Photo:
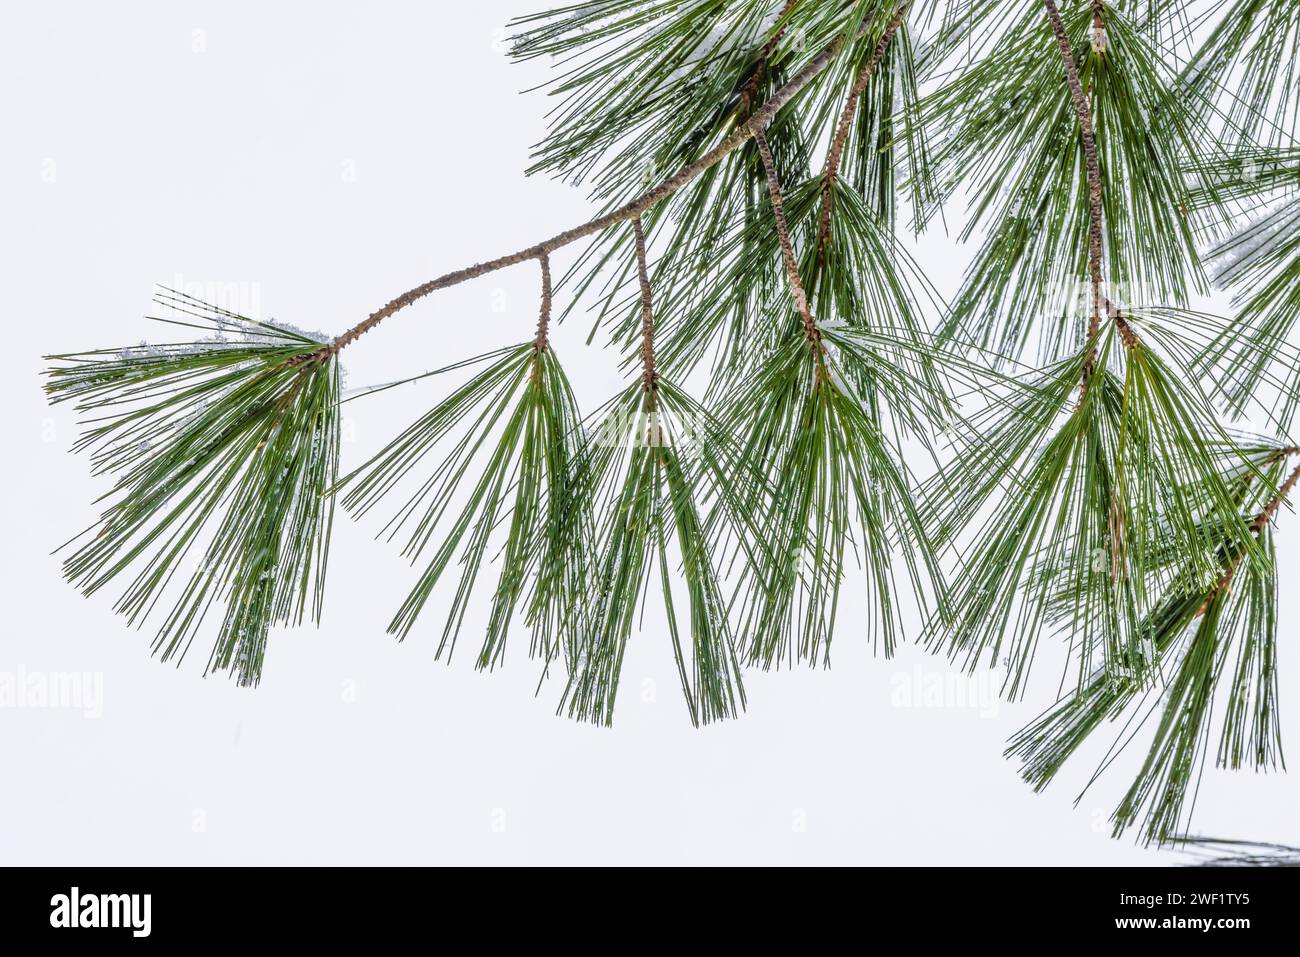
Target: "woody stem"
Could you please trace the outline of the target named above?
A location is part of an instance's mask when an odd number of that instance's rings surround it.
[[[801,92],[831,64],[843,45],[842,36],[830,43],[802,68],[765,103],[716,146],[698,159],[684,166],[657,186],[626,204],[524,249],[454,271],[419,285],[396,297],[312,355],[316,358],[324,358],[337,353],[389,317],[432,293],[516,264],[536,259],[623,222],[638,218],[644,212],[673,195],[766,128],[779,111]]]
[[[1044,0],[1048,18],[1059,48],[1074,107],[1080,123],[1089,196],[1089,243],[1088,254],[1091,291],[1091,316],[1088,330],[1089,354],[1085,361],[1082,390],[1086,391],[1088,381],[1095,367],[1097,356],[1095,338],[1101,326],[1102,310],[1103,255],[1102,236],[1102,184],[1091,107],[1083,87],[1071,44],[1055,0]],[[1100,2],[1093,0],[1094,29],[1099,29],[1102,23]]]
[[[535,352],[544,352],[548,347],[549,341],[549,327],[552,309],[552,280],[549,257],[545,252],[538,257],[541,271],[542,281],[540,312],[534,344]]]
[[[755,141],[763,166],[769,190],[779,244],[788,279],[796,305],[802,320],[805,336],[821,353],[820,333],[816,325],[799,272],[786,218],[782,191],[774,160],[765,134],[760,132],[755,135]]]
[[[911,5],[911,0],[899,6],[895,15],[887,26],[868,61],[864,65],[851,89],[841,114],[835,135],[827,155],[823,176],[821,208],[817,241],[817,263],[820,268],[825,247],[830,238],[831,218],[834,190],[845,146],[850,133],[860,98],[883,59],[895,34],[902,24]]]
[[[642,347],[643,377],[642,388],[645,393],[653,393],[656,388],[657,374],[655,368],[653,302],[648,272],[645,236],[641,219],[638,217],[632,220],[642,312]]]

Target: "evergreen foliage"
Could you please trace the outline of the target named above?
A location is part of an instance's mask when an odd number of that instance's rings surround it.
[[[1112,816],[1116,835],[1135,827],[1145,842],[1187,842],[1197,784],[1210,751],[1225,769],[1280,767],[1276,526],[1300,477],[1290,426],[1300,400],[1300,360],[1292,342],[1300,310],[1300,150],[1295,139],[1300,11],[1289,0],[595,0],[517,20],[514,56],[554,62],[549,127],[529,170],[587,186],[598,213],[586,224],[412,288],[333,339],[243,317],[164,289],[162,321],[204,332],[184,343],[51,356],[46,390],[87,415],[79,449],[110,485],[98,523],[66,546],[65,575],[87,594],[124,582],[117,608],[133,624],[160,615],[155,651],[181,658],[213,603],[222,614],[208,666],[257,683],[272,627],[319,619],[335,498],[355,517],[390,514],[379,535],[400,540],[416,572],[388,630],[404,640],[438,610],[438,656],[449,659],[478,602],[488,610],[474,663],[485,670],[504,664],[510,632],[525,628],[543,679],[561,687],[559,711],[600,725],[613,722],[625,655],[650,595],[658,596],[690,721],[703,726],[745,709],[744,669],[827,664],[846,588],[865,595],[868,640],[886,656],[911,637],[971,668],[1005,666],[1011,698],[1039,687],[1035,662],[1050,641],[1068,662],[1059,702],[1013,737],[1007,750],[1038,789],[1117,721],[1122,729],[1093,780],[1142,732],[1148,751]],[[361,336],[433,292],[529,261],[542,267],[541,316],[533,338],[439,370],[464,380],[374,456],[339,478],[340,354]],[[591,339],[622,358],[630,383],[596,412],[584,414],[548,338],[554,321],[588,310]],[[959,289],[946,303],[906,248],[918,233],[950,224],[974,252]],[[1232,316],[1195,311],[1212,286],[1232,292]],[[1245,435],[1233,424],[1263,408],[1271,435]],[[577,246],[553,286],[550,258]],[[906,634],[914,603],[925,625]]]

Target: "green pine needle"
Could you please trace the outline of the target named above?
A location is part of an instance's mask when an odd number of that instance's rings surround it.
[[[1208,259],[1216,268],[1215,282],[1219,286],[1236,290],[1237,315],[1207,348],[1198,363],[1210,365],[1234,412],[1244,412],[1277,365],[1283,367],[1279,423],[1290,423],[1300,400],[1300,365],[1287,343],[1300,318],[1300,148],[1280,150],[1245,150],[1229,158],[1197,170],[1198,197],[1217,196],[1238,204],[1254,201],[1258,207],[1234,218],[1232,233],[1208,251]]]
[[[517,610],[523,609],[533,635],[531,654],[548,664],[566,652],[565,642],[574,600],[584,569],[581,557],[585,533],[579,522],[573,468],[582,430],[573,394],[553,350],[526,343],[481,357],[488,365],[341,482],[348,489],[342,500],[345,508],[358,517],[367,514],[414,472],[421,482],[380,534],[409,536],[404,553],[413,561],[433,551],[415,586],[391,622],[390,632],[407,638],[443,576],[456,561],[461,579],[449,607],[437,654],[450,660],[478,579],[491,562],[500,564],[487,629],[477,657],[477,666],[488,670],[503,661],[509,629]],[[433,467],[427,476],[418,470],[432,459]],[[504,543],[494,536],[504,524]],[[461,425],[466,426],[454,441],[451,437]]]
[[[821,360],[807,338],[793,337],[751,374],[731,402],[725,425],[741,438],[741,460],[750,472],[773,475],[766,501],[756,500],[746,511],[758,516],[766,546],[746,578],[742,619],[749,660],[768,669],[784,663],[828,663],[834,624],[851,548],[864,564],[870,593],[872,643],[882,637],[885,654],[892,654],[898,641],[899,615],[891,554],[897,541],[918,598],[942,586],[942,577],[913,490],[915,484],[895,442],[883,431],[878,409],[864,403],[855,386],[869,382],[898,393],[925,394],[926,383],[917,388],[890,366],[891,351],[881,345],[873,354],[848,330],[821,330],[827,353]],[[907,343],[893,345],[893,360],[901,367],[907,362]]]
[[[1183,842],[1216,727],[1218,764],[1231,769],[1279,767],[1277,584],[1272,524],[1294,440],[1230,436],[1220,417],[1266,409],[1283,437],[1300,405],[1300,353],[1289,342],[1300,318],[1300,154],[1293,137],[1300,100],[1300,7],[1292,0],[1054,0],[598,0],[517,19],[514,56],[555,62],[548,124],[529,169],[585,185],[602,215],[532,246],[436,278],[397,297],[336,340],[246,318],[168,290],[163,321],[201,331],[191,342],[48,357],[49,400],[74,402],[87,421],[76,447],[111,484],[98,523],[66,546],[65,575],[88,595],[121,578],[118,608],[132,624],[161,615],[155,652],[182,659],[214,602],[222,615],[208,667],[257,683],[271,626],[319,620],[335,493],[358,518],[397,498],[381,536],[401,538],[418,577],[388,628],[403,640],[448,589],[437,656],[449,660],[477,601],[488,608],[475,665],[501,665],[521,622],[543,671],[564,670],[560,711],[601,725],[613,722],[628,644],[656,587],[690,721],[703,726],[745,709],[742,666],[827,665],[844,588],[864,588],[867,640],[893,654],[912,594],[928,622],[922,641],[970,666],[1005,665],[1010,696],[1023,694],[1043,640],[1065,639],[1067,695],[1009,742],[1027,780],[1040,790],[1106,725],[1124,724],[1094,781],[1140,730],[1150,733],[1144,762],[1113,816],[1116,834],[1136,828],[1148,842]],[[541,263],[544,289],[537,339],[450,365],[468,378],[367,462],[339,481],[340,348],[428,293],[527,260]],[[551,255],[584,242],[558,286],[639,378],[588,420],[546,338],[552,310]],[[969,214],[960,240],[980,239],[954,301],[945,303],[896,237],[905,204],[919,233],[958,200]],[[1212,279],[1235,296],[1230,321],[1187,310]],[[919,487],[912,470],[920,456],[933,460],[935,474]],[[1090,121],[1097,155],[1084,156]]]
[[[920,102],[912,118],[934,141],[932,175],[944,200],[963,188],[969,192],[970,221],[961,238],[984,226],[987,233],[943,324],[945,334],[1017,359],[1033,346],[1044,361],[1056,361],[1083,342],[1088,319],[1089,194],[1079,125],[1057,47],[1040,3],[1031,3],[983,57]],[[1105,280],[1112,301],[1185,304],[1191,292],[1205,289],[1182,169],[1203,152],[1213,137],[1193,125],[1156,50],[1114,5],[1107,5],[1105,53],[1091,49],[1092,14],[1088,3],[1076,3],[1063,12],[1084,87],[1091,101],[1102,180]]]
[[[661,376],[651,392],[638,383],[611,401],[589,442],[582,467],[597,487],[599,541],[594,591],[581,618],[582,637],[577,661],[561,706],[573,717],[605,725],[612,724],[625,653],[650,581],[659,580],[674,657],[690,718],[696,726],[735,716],[744,707],[745,697],[725,604],[711,559],[711,530],[700,509],[701,502],[723,499],[729,511],[741,492],[723,482],[721,451],[727,444],[723,433],[701,408]],[[674,565],[686,590],[685,622],[679,621],[674,583]],[[674,546],[678,559],[669,558]]]
[[[1077,652],[1081,680],[1099,665],[1120,676],[1152,656],[1138,623],[1153,605],[1149,589],[1175,549],[1197,582],[1215,580],[1217,540],[1206,537],[1206,519],[1246,540],[1245,524],[1221,472],[1224,446],[1232,446],[1203,397],[1164,361],[1142,328],[1130,346],[1110,327],[1101,336],[1096,367],[1081,401],[1076,400],[1088,350],[1048,369],[963,422],[966,438],[960,442],[952,463],[927,489],[927,512],[944,517],[933,525],[938,542],[952,543],[967,529],[975,530],[954,585],[951,618],[932,623],[930,644],[964,658],[967,666],[1006,664],[1008,694],[1022,694],[1040,634],[1058,627],[1068,633]],[[1257,548],[1250,546],[1251,561],[1265,560]]]
[[[1201,857],[1196,866],[1213,867],[1300,867],[1300,848],[1279,844],[1254,841],[1230,840],[1202,837],[1188,837],[1171,842],[1182,848]]]
[[[1221,18],[1180,75],[1181,93],[1193,101],[1219,104],[1227,116],[1225,134],[1245,144],[1261,141],[1271,145],[1292,142],[1300,109],[1300,74],[1294,65],[1300,60],[1300,13],[1292,0],[1222,0]]]
[[[1039,791],[1047,785],[1090,736],[1104,725],[1126,718],[1126,724],[1093,778],[1094,782],[1158,709],[1160,713],[1146,760],[1113,817],[1116,835],[1141,822],[1145,841],[1161,843],[1184,837],[1206,754],[1213,708],[1217,699],[1223,706],[1218,753],[1220,767],[1265,770],[1282,764],[1278,717],[1276,589],[1271,528],[1264,526],[1255,545],[1266,556],[1263,562],[1249,560],[1247,542],[1233,529],[1218,530],[1217,576],[1207,584],[1193,568],[1171,578],[1162,597],[1140,625],[1144,644],[1153,652],[1147,667],[1124,675],[1098,668],[1083,685],[1013,737],[1006,753],[1021,760],[1023,776]],[[1232,492],[1244,517],[1264,508],[1290,469],[1283,451],[1266,447],[1252,450],[1249,463],[1238,468]],[[1155,708],[1146,704],[1157,690],[1164,696]]]
[[[307,613],[319,621],[333,507],[328,491],[336,480],[339,442],[339,368],[317,339],[284,327],[253,321],[176,292],[165,291],[158,300],[180,317],[159,320],[212,332],[212,337],[189,342],[54,356],[46,389],[53,402],[74,401],[79,412],[94,413],[77,448],[90,452],[96,471],[115,476],[101,519],[64,563],[65,576],[89,595],[123,575],[130,582],[115,607],[133,623],[143,622],[176,577],[183,583],[153,645],[164,660],[183,657],[211,605],[224,606],[224,616],[208,664],[209,670],[228,670],[241,685],[255,685],[260,678],[269,630],[273,624],[299,624]]]

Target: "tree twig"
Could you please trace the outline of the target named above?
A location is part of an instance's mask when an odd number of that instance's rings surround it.
[[[838,175],[843,153],[857,110],[859,99],[882,61],[897,31],[904,21],[911,6],[911,0],[905,0],[887,26],[872,54],[859,73],[850,91],[842,111],[834,138],[828,152],[823,173],[822,200],[817,241],[817,271],[821,268],[825,247],[830,238],[832,208],[834,188]]]
[[[541,380],[541,356],[549,347],[549,328],[553,303],[552,280],[549,257],[546,253],[538,257],[541,274],[541,289],[539,317],[533,345],[534,358],[530,374],[531,381],[536,384]]]
[[[803,323],[805,336],[821,353],[820,333],[816,325],[800,275],[784,209],[784,203],[779,177],[766,135],[760,132],[755,135],[755,141],[765,172],[773,210],[777,235],[790,287]]]
[[[1089,269],[1091,285],[1091,316],[1088,331],[1089,353],[1085,361],[1080,399],[1085,395],[1097,358],[1095,338],[1101,326],[1103,269],[1102,258],[1102,185],[1091,108],[1083,89],[1071,44],[1055,0],[1043,0],[1049,20],[1060,51],[1074,107],[1080,123],[1089,193]],[[1094,0],[1094,30],[1101,22],[1100,0]]]
[[[542,282],[540,312],[534,344],[535,351],[539,353],[546,351],[549,344],[549,327],[552,309],[552,277],[550,267],[549,254],[543,253],[538,257],[541,271]]]
[[[415,287],[393,299],[317,352],[304,357],[304,361],[336,354],[386,319],[429,294],[516,264],[536,259],[623,222],[639,217],[643,212],[670,197],[768,126],[776,114],[826,69],[843,46],[843,38],[837,38],[823,49],[757,110],[720,143],[702,157],[688,164],[648,192],[613,210],[524,249],[451,272]]]
[[[1300,465],[1297,465],[1276,493],[1254,519],[1249,528],[1250,534],[1258,537],[1271,522],[1300,480]],[[1247,551],[1243,548],[1236,554],[1231,563],[1209,594],[1198,610],[1197,615],[1203,614],[1216,597],[1228,589]],[[1300,451],[1289,447],[1278,451],[1278,457],[1288,457]]]
[[[766,71],[771,56],[785,31],[785,26],[781,25],[767,42],[741,95],[737,113],[739,118],[746,119],[758,93],[759,86]],[[777,24],[781,23],[799,0],[788,0],[778,15]]]
[[[1290,474],[1287,479],[1267,505],[1256,517],[1249,528],[1252,533],[1258,535],[1271,522],[1282,505],[1300,480],[1300,464]]]
[[[642,311],[642,336],[643,392],[653,393],[656,388],[657,374],[655,366],[653,301],[648,272],[645,235],[641,218],[638,216],[632,220],[639,287]]]

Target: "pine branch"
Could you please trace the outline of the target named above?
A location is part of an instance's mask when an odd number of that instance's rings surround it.
[[[1096,780],[1151,715],[1134,714],[1168,662],[1172,662],[1162,713],[1147,759],[1114,816],[1116,836],[1134,823],[1145,807],[1147,842],[1181,841],[1180,822],[1184,820],[1203,758],[1211,707],[1225,672],[1226,652],[1235,642],[1239,660],[1228,684],[1228,701],[1220,739],[1219,764],[1239,769],[1248,754],[1257,769],[1271,767],[1280,756],[1276,710],[1276,582],[1268,533],[1273,517],[1295,487],[1300,471],[1297,467],[1281,484],[1265,486],[1258,512],[1246,532],[1213,524],[1221,576],[1206,585],[1198,574],[1176,575],[1141,628],[1149,652],[1126,674],[1098,671],[1077,691],[1013,737],[1006,753],[1022,759],[1024,775],[1037,790],[1047,786],[1063,765],[1102,724],[1133,714],[1092,780]],[[1297,449],[1284,447],[1257,450],[1260,463],[1239,468],[1235,495],[1243,507],[1260,486],[1256,477],[1281,469]],[[1270,552],[1269,561],[1242,563],[1250,550]],[[1238,591],[1228,587],[1241,569],[1249,578]]]
[[[817,250],[817,272],[820,272],[824,249],[831,236],[831,218],[835,187],[844,150],[860,98],[884,57],[897,31],[902,25],[911,7],[911,0],[900,4],[897,11],[886,27],[870,58],[861,70],[850,91],[844,106],[824,167],[822,202],[816,246]]]
[[[75,449],[90,451],[97,472],[114,475],[114,484],[93,535],[64,560],[64,575],[89,595],[125,575],[130,583],[115,607],[133,623],[141,622],[170,595],[174,578],[183,583],[159,629],[153,648],[163,660],[183,658],[211,606],[226,608],[207,667],[230,672],[242,686],[259,682],[271,626],[319,619],[334,507],[327,493],[337,477],[339,437],[339,369],[333,359],[299,365],[291,361],[319,350],[319,339],[287,327],[258,322],[166,289],[155,300],[174,315],[158,321],[209,332],[209,337],[191,342],[54,356],[46,389],[52,402],[75,401],[78,410],[97,413]]]
[[[756,135],[755,140],[766,176],[780,249],[791,291],[803,325],[804,334],[820,356],[821,352],[819,330],[811,312],[807,295],[800,277],[798,264],[794,251],[784,207],[784,198],[774,160],[765,136],[761,132]]]
[[[740,97],[740,104],[737,112],[740,117],[748,117],[756,98],[770,59],[785,32],[785,21],[799,0],[786,0],[777,19],[779,26],[768,41]]]
[[[987,223],[986,235],[943,324],[943,335],[1018,360],[1027,346],[1036,344],[1043,363],[1058,361],[1086,339],[1095,312],[1106,318],[1091,281],[1095,257],[1092,200],[1080,121],[1051,20],[1027,8],[990,41],[987,53],[926,97],[914,115],[913,125],[928,130],[936,145],[931,162],[940,200],[966,187],[970,217],[963,238]],[[1208,131],[1197,127],[1175,92],[1159,51],[1113,7],[1107,9],[1105,54],[1092,51],[1093,14],[1090,4],[1079,2],[1063,18],[1083,91],[1088,97],[1102,186],[1102,294],[1128,307],[1167,303],[1183,307],[1204,279],[1191,220],[1185,170],[1214,147]]]
[[[632,220],[634,232],[637,273],[641,296],[642,316],[642,347],[641,351],[643,367],[642,380],[645,393],[653,393],[656,387],[657,377],[654,348],[654,316],[652,295],[648,272],[645,236],[640,216]]]
[[[1280,507],[1286,502],[1295,486],[1300,480],[1300,466],[1299,464],[1275,494],[1253,520],[1249,528],[1251,535],[1257,537],[1272,521]],[[1244,548],[1235,554],[1226,570],[1214,586],[1197,613],[1202,615],[1213,601],[1230,588],[1232,580],[1247,552]],[[1284,457],[1295,453],[1291,448],[1279,450],[1278,457]]]
[[[544,253],[538,257],[541,272],[542,282],[539,318],[534,343],[534,349],[538,352],[544,352],[548,347],[553,295],[552,280],[549,255]]]
[[[1188,837],[1175,840],[1174,844],[1190,853],[1198,854],[1201,858],[1194,866],[1211,867],[1300,867],[1300,848],[1284,845],[1264,842],[1197,837]]]
[[[403,639],[411,634],[441,579],[456,562],[461,578],[449,608],[437,654],[450,660],[479,577],[495,547],[495,533],[504,523],[506,532],[487,631],[476,661],[479,668],[491,668],[501,662],[513,614],[522,608],[534,634],[532,654],[547,666],[565,651],[573,629],[570,623],[587,566],[583,547],[587,531],[574,501],[584,488],[577,464],[581,427],[575,399],[553,348],[540,349],[537,339],[482,357],[484,368],[339,483],[344,508],[360,519],[400,489],[445,442],[452,442],[380,533],[388,538],[407,533],[406,555],[413,561],[433,551],[411,591],[390,623],[389,631]],[[457,500],[467,486],[468,493],[457,511]]]
[[[590,440],[581,469],[606,490],[596,591],[581,624],[583,635],[561,706],[573,717],[611,725],[625,652],[642,593],[652,569],[658,568],[674,656],[692,724],[699,725],[735,715],[745,703],[724,600],[712,566],[706,526],[699,513],[700,487],[727,503],[727,511],[736,513],[735,503],[743,493],[738,476],[726,468],[728,442],[709,416],[674,386],[660,378],[655,365],[655,323],[644,232],[639,217],[632,220],[642,311],[642,371],[637,384],[611,403],[604,423]],[[678,622],[667,555],[671,541],[677,543],[689,606],[688,654]],[[687,462],[684,446],[692,418],[700,431],[694,438],[714,448],[697,463]]]
[[[336,354],[389,317],[432,293],[513,265],[541,257],[621,223],[638,218],[645,212],[674,194],[766,128],[781,109],[793,99],[833,62],[844,43],[843,37],[838,37],[823,49],[761,107],[739,125],[736,130],[703,156],[682,168],[654,188],[616,209],[519,251],[454,271],[422,284],[398,296],[321,349],[318,358]]]
[[[1200,387],[1184,342],[1205,322],[1194,314],[1133,308],[1127,282],[1181,305],[1200,280],[1197,234],[1231,237],[1213,251],[1224,281],[1250,285],[1224,387],[1237,403],[1268,377],[1295,315],[1292,204],[1241,230],[1244,202],[1295,183],[1290,167],[1251,182],[1216,157],[1203,76],[1174,77],[1158,44],[1176,5],[1043,0],[1047,21],[1031,4],[953,3],[917,58],[909,18],[926,30],[924,3],[616,0],[543,13],[516,52],[577,58],[552,87],[562,98],[532,167],[578,180],[601,164],[593,189],[601,214],[531,246],[445,274],[403,293],[330,342],[170,295],[169,304],[217,336],[169,347],[53,357],[48,392],[96,414],[79,446],[114,483],[94,537],[77,541],[64,572],[87,593],[131,575],[118,609],[141,621],[179,575],[181,591],[154,644],[165,657],[182,654],[212,604],[226,609],[209,665],[257,682],[270,627],[319,616],[335,492],[360,517],[401,489],[404,500],[382,531],[422,567],[388,628],[402,639],[414,633],[451,568],[457,569],[437,654],[449,659],[484,578],[489,612],[476,666],[503,663],[512,622],[522,617],[544,676],[563,671],[562,711],[602,725],[612,721],[627,646],[655,581],[687,710],[696,725],[736,715],[746,706],[740,665],[826,664],[851,560],[862,565],[869,631],[891,655],[902,633],[895,571],[901,561],[929,623],[926,638],[952,655],[1007,664],[1009,694],[1022,691],[1042,636],[1068,633],[1076,689],[1011,743],[1038,788],[1104,723],[1122,716],[1169,671],[1168,696],[1143,767],[1114,816],[1117,834],[1144,816],[1149,840],[1175,837],[1189,811],[1218,690],[1228,698],[1217,758],[1223,766],[1268,768],[1281,761],[1277,703],[1275,517],[1300,482],[1293,444],[1264,451],[1228,436]],[[542,274],[537,328],[529,340],[441,369],[475,371],[369,461],[338,482],[339,352],[427,294],[533,259]],[[921,224],[968,184],[972,230],[992,212],[993,225],[938,336],[927,333],[923,313],[939,299],[894,238],[894,194],[905,166]],[[601,297],[594,333],[607,321],[630,381],[593,419],[583,420],[550,339],[556,288]],[[1262,67],[1281,62],[1244,23],[1258,12],[1293,40],[1286,0],[1238,0],[1198,61],[1208,77],[1242,61],[1258,107]],[[956,453],[918,496],[904,444],[955,419]],[[1001,374],[1045,319],[1058,321],[1045,369]],[[707,410],[675,383],[714,352]],[[959,65],[918,105],[918,61],[933,69],[965,49]],[[958,416],[955,380],[969,377],[988,405]],[[972,535],[951,594],[937,550],[962,545]],[[1087,325],[1057,294],[1087,274]],[[572,270],[552,282],[552,253],[591,240]],[[718,570],[730,562],[737,590],[725,596]],[[816,176],[814,147],[829,148]]]
[[[1220,534],[1249,541],[1247,525],[1221,471],[1239,460],[1235,445],[1223,432],[1205,398],[1178,373],[1176,352],[1162,354],[1132,330],[1133,318],[1115,311],[1111,335],[1101,334],[1095,361],[1091,344],[971,416],[953,462],[926,491],[927,510],[938,516],[931,533],[944,544],[981,519],[956,583],[950,619],[932,624],[931,642],[974,667],[980,661],[1008,664],[1008,694],[1022,693],[1041,633],[1058,627],[1069,635],[1083,682],[1098,661],[1111,674],[1125,674],[1142,651],[1142,619],[1153,607],[1150,589],[1159,588],[1167,554],[1176,554],[1193,580],[1209,584],[1221,573],[1217,551]],[[1095,362],[1090,388],[1060,421],[1087,363]],[[1266,562],[1259,548],[1250,545],[1251,564]]]
[[[1055,0],[1043,0],[1060,51],[1074,107],[1078,117],[1085,156],[1089,197],[1089,233],[1088,262],[1091,285],[1091,315],[1087,336],[1088,343],[1094,343],[1101,324],[1103,268],[1102,235],[1102,184],[1091,107],[1082,85],[1071,44]],[[1081,392],[1085,392],[1097,361],[1094,345],[1084,365]],[[1103,34],[1102,7],[1100,0],[1093,0],[1094,41]]]

